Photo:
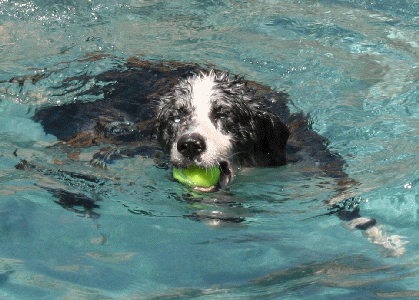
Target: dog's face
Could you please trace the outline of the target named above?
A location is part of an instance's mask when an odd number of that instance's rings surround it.
[[[180,81],[171,91],[161,98],[158,107],[157,122],[156,127],[159,141],[162,146],[170,155],[172,164],[177,167],[184,168],[193,165],[208,168],[219,165],[221,172],[220,185],[227,185],[233,180],[235,166],[241,164],[254,165],[263,160],[271,160],[272,153],[284,150],[288,133],[286,129],[277,119],[275,115],[270,113],[256,100],[252,98],[252,94],[243,81],[236,78],[232,78],[226,73],[211,73],[192,76]],[[280,130],[285,131],[281,139],[286,139],[281,144],[277,135],[274,131],[277,124],[281,124]],[[264,165],[277,164],[265,161]],[[279,141],[272,143],[272,139]],[[273,145],[279,149],[272,149]]]

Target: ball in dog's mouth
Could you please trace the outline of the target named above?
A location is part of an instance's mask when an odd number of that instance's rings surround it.
[[[191,165],[185,168],[173,167],[173,177],[178,181],[183,184],[193,187],[198,190],[207,192],[212,191],[219,187],[225,186],[231,183],[234,173],[233,169],[228,162],[221,162],[220,164],[209,168],[205,168],[194,165]]]
[[[207,188],[213,186],[217,184],[220,178],[220,174],[221,174],[219,166],[215,166],[210,168],[202,168],[195,165],[191,165],[186,168],[181,169],[179,168],[173,167],[173,177],[180,182],[187,185],[197,187],[203,187]]]

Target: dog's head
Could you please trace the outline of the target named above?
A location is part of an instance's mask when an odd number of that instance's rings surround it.
[[[252,166],[259,165],[264,166],[281,165],[285,163],[285,149],[288,132],[286,126],[281,123],[276,115],[268,111],[241,78],[231,77],[226,73],[212,72],[194,75],[180,81],[173,89],[160,99],[158,106],[156,129],[159,142],[170,155],[173,166],[183,168],[193,165],[208,168],[218,165],[221,171],[220,185],[224,186],[230,183],[238,166]]]

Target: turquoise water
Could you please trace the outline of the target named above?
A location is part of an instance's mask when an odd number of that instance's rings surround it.
[[[370,299],[419,297],[419,248],[417,228],[419,224],[419,121],[419,1],[201,1],[49,1],[0,1],[0,299]],[[239,224],[195,221],[184,216],[199,211],[212,213],[213,205],[189,203],[179,198],[183,188],[168,179],[168,171],[156,168],[150,159],[138,157],[118,161],[106,170],[94,169],[88,163],[96,147],[83,149],[78,160],[73,161],[55,147],[56,138],[45,134],[41,125],[30,120],[36,107],[72,103],[76,94],[95,82],[62,84],[68,77],[84,75],[96,75],[119,66],[132,56],[151,60],[172,60],[213,65],[290,94],[292,101],[291,110],[309,113],[315,130],[328,138],[330,148],[346,158],[348,174],[361,183],[352,190],[361,200],[362,215],[376,218],[390,240],[399,237],[407,250],[397,258],[370,242],[361,232],[348,230],[337,217],[323,215],[328,211],[322,202],[333,197],[333,189],[320,178],[306,178],[300,175],[298,165],[271,170],[255,170],[240,175],[231,188],[235,195],[235,205],[219,208],[223,213],[242,216],[246,220]],[[56,204],[53,196],[40,185],[100,195],[98,218],[85,218]],[[14,169],[22,158],[52,168],[81,172],[109,179],[97,184],[53,178]],[[85,102],[102,98],[98,95],[85,95]]]

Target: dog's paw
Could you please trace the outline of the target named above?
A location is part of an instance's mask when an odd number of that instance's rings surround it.
[[[381,251],[384,256],[401,257],[406,251],[405,245],[407,244],[406,238],[398,235],[389,235],[383,231],[383,226],[373,226],[365,231],[365,234],[368,238],[371,243],[377,245],[381,247]]]

